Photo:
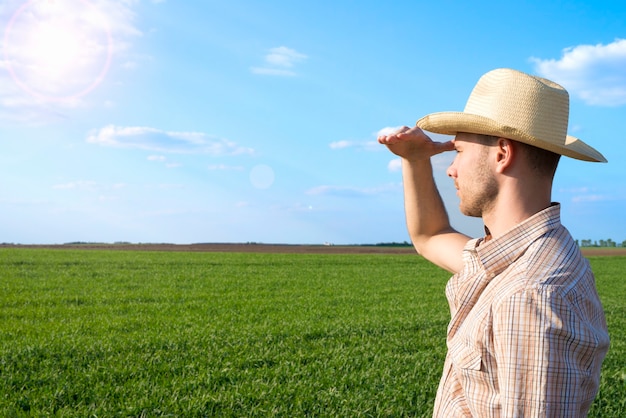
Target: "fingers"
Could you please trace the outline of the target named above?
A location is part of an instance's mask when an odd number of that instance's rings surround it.
[[[393,132],[388,134],[380,135],[377,137],[379,143],[384,144],[393,144],[405,139],[410,135],[418,133],[422,133],[421,129],[417,127],[410,128],[407,126],[402,126]]]
[[[378,137],[378,142],[381,144],[385,145],[394,143],[398,141],[398,139],[396,135],[382,135]]]
[[[398,137],[398,135],[405,132],[409,130],[408,126],[403,126],[390,133],[379,135],[377,139],[379,143],[384,144],[392,143],[396,141]]]
[[[454,143],[451,139],[451,141],[441,142],[435,142],[436,146],[437,147],[439,152],[454,151],[455,149]]]
[[[379,135],[377,139],[380,144],[394,144],[401,141],[420,138],[418,137],[422,136],[426,139],[429,139],[419,127],[415,126],[410,128],[405,126],[399,128],[395,131],[389,134]]]
[[[411,128],[404,126],[388,134],[378,136],[378,142],[383,145],[387,146],[391,152],[404,158],[412,159],[417,157],[424,158],[428,158],[441,153],[455,150],[454,141],[438,142],[433,141],[423,130],[416,126]]]
[[[418,126],[414,126],[410,128],[406,127],[401,128],[400,132],[398,132],[398,135],[411,135],[409,134],[418,135],[423,134],[423,131]]]

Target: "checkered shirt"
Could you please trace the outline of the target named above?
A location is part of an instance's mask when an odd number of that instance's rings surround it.
[[[554,205],[528,219],[504,235],[492,240],[478,239],[470,240],[463,251],[464,269],[449,280],[446,291],[451,313],[447,339],[448,351],[434,409],[434,417],[585,417],[598,389],[601,365],[610,344],[604,313],[596,290],[594,276],[587,261],[581,254],[578,247],[560,221],[560,205]]]

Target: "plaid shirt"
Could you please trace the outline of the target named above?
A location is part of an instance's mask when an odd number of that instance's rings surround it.
[[[447,338],[448,351],[434,409],[434,417],[574,417],[585,416],[598,390],[601,364],[608,349],[609,341],[604,313],[595,286],[594,276],[569,233],[560,223],[560,206],[556,204],[525,221],[501,237],[492,240],[476,239],[469,241],[464,250],[464,269],[451,278],[445,289],[452,313]]]

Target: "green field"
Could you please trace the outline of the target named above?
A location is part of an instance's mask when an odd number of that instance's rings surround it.
[[[449,313],[443,290],[449,275],[414,255],[335,255],[160,252],[0,249],[0,416],[119,417],[300,416],[381,417],[430,416],[445,354],[445,334]],[[626,285],[623,279],[626,257],[592,257],[612,337],[612,345],[603,370],[601,388],[590,417],[626,417]]]

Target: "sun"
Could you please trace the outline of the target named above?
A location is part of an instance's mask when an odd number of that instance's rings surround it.
[[[4,35],[4,56],[7,67],[13,79],[23,90],[40,99],[53,101],[74,99],[83,96],[95,88],[103,79],[109,69],[112,53],[112,40],[105,16],[86,0],[31,0],[18,9],[10,21]]]
[[[76,33],[74,28],[69,28],[64,26],[58,22],[41,24],[34,30],[25,46],[25,50],[30,52],[32,63],[37,64],[33,67],[38,69],[52,79],[58,79],[72,71],[72,66],[80,60],[82,46],[80,40],[80,34]]]

